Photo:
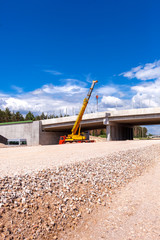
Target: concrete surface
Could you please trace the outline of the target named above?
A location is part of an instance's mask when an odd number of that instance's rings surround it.
[[[0,125],[0,135],[8,139],[27,139],[27,144],[30,145],[38,145],[39,143],[39,121],[33,121],[35,122],[27,123],[14,124],[4,125]]]

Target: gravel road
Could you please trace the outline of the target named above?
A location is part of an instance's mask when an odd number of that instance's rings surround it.
[[[47,168],[51,168],[64,165],[71,163],[87,160],[98,157],[103,157],[108,155],[114,153],[121,151],[126,151],[132,149],[136,149],[142,147],[149,147],[154,144],[160,144],[160,140],[143,140],[141,141],[127,141],[105,142],[93,143],[57,145],[47,146],[20,147],[4,148],[0,148],[0,176],[2,177],[6,175],[12,176],[18,174],[23,174],[30,173],[33,171],[37,171],[42,170]]]
[[[94,240],[92,239],[101,240],[160,240],[160,159],[157,159],[154,166],[153,166],[146,172],[141,176],[137,178],[130,182],[127,186],[116,192],[116,194],[112,196],[112,202],[108,208],[100,207],[92,214],[88,218],[83,220],[83,222],[78,229],[71,234],[67,239],[78,240]]]

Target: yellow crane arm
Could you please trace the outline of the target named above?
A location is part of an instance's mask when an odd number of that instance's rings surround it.
[[[99,82],[96,80],[95,79],[92,83],[91,87],[88,93],[86,98],[84,99],[83,104],[80,111],[78,115],[75,123],[71,131],[73,136],[74,135],[75,135],[78,129],[84,113],[88,103],[94,87],[95,83]]]

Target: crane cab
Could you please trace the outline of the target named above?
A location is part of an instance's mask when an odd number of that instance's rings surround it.
[[[65,144],[65,142],[66,136],[60,136],[59,143],[60,144]]]

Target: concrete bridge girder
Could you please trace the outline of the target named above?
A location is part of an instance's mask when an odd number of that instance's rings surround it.
[[[47,132],[52,131],[50,132],[64,131],[64,129],[68,132],[70,132],[74,124],[74,122],[71,122],[67,123],[63,123],[63,125],[58,123],[59,124],[52,124],[44,126],[42,128],[43,131]],[[103,119],[99,119],[97,120],[87,120],[89,121],[84,120],[82,121],[81,126],[82,131],[91,130],[96,129],[105,128],[105,125],[103,123]]]

